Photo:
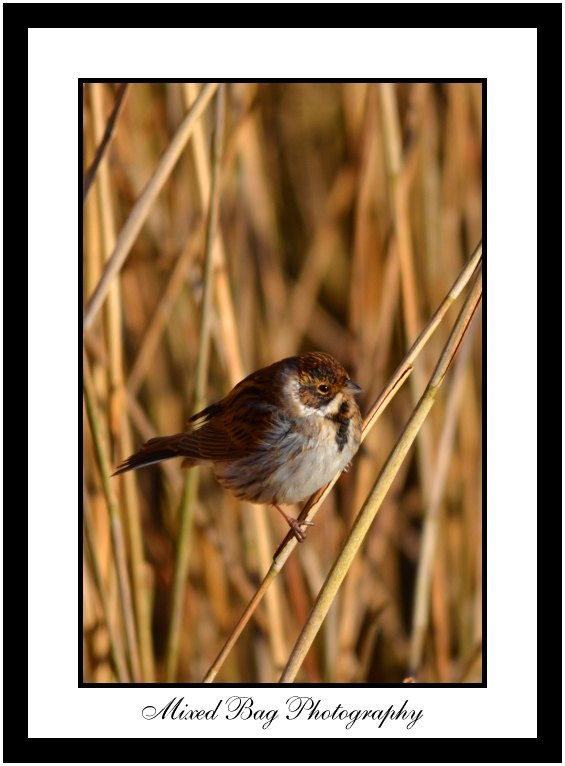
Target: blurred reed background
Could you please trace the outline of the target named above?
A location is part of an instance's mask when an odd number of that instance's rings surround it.
[[[225,89],[225,114],[217,190],[218,226],[210,247],[210,301],[205,332],[201,331],[208,215],[215,156],[211,146],[219,92],[212,90],[160,192],[153,196],[99,310],[89,313],[85,331],[84,511],[84,681],[201,681],[266,571],[287,527],[274,510],[243,504],[221,489],[208,467],[184,473],[176,460],[108,480],[107,474],[147,438],[181,431],[202,396],[207,403],[221,398],[243,375],[285,356],[316,348],[335,354],[365,391],[359,401],[364,413],[443,298],[481,238],[482,85],[478,84],[229,84]],[[304,682],[400,682],[410,673],[419,682],[481,681],[482,591],[481,566],[481,316],[476,316],[427,422],[402,467],[297,677]],[[460,307],[453,308],[417,360],[413,374],[369,434],[348,473],[344,474],[325,502],[303,545],[298,545],[221,668],[219,682],[275,682],[353,520],[428,381]],[[196,84],[130,84],[116,119],[114,134],[84,203],[84,300],[87,305],[115,248],[122,245],[137,202],[203,86]],[[84,171],[91,165],[121,86],[88,83],[83,87]],[[422,561],[425,514],[431,519],[431,559]],[[418,570],[431,589],[417,588]]]

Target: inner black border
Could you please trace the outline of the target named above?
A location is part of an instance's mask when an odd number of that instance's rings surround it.
[[[471,683],[325,683],[236,683],[214,682],[210,684],[199,682],[119,683],[96,683],[83,681],[83,510],[83,392],[82,387],[83,365],[83,140],[83,85],[91,83],[114,83],[153,84],[193,82],[206,83],[203,79],[178,79],[142,78],[125,80],[101,78],[97,79],[78,78],[78,182],[77,186],[79,283],[77,287],[78,303],[78,336],[80,367],[78,406],[79,437],[78,450],[78,507],[82,509],[78,522],[78,645],[78,688],[181,688],[293,688],[403,688],[407,694],[418,688],[487,688],[487,620],[486,597],[487,590],[486,499],[487,466],[486,419],[487,402],[486,371],[487,362],[486,347],[486,320],[487,276],[485,267],[483,273],[482,367],[483,398],[482,409],[482,671],[483,681]],[[487,129],[487,78],[443,79],[439,78],[421,79],[417,78],[381,79],[318,79],[302,80],[280,79],[247,79],[221,80],[225,83],[253,83],[272,84],[277,83],[300,84],[345,83],[430,83],[451,84],[482,83],[482,207],[483,263],[486,264],[487,244]]]

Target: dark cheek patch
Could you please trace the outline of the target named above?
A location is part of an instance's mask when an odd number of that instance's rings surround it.
[[[340,453],[344,448],[348,441],[348,433],[350,420],[349,411],[349,405],[347,401],[343,401],[338,412],[332,415],[327,415],[326,418],[337,424],[335,439]]]

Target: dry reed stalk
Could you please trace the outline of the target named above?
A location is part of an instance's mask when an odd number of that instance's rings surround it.
[[[125,628],[128,655],[132,680],[137,683],[140,679],[141,674],[138,645],[129,579],[127,571],[127,559],[123,531],[118,507],[110,480],[110,466],[107,447],[103,442],[99,417],[96,411],[94,389],[86,356],[83,365],[83,381],[84,397],[88,419],[95,449],[97,462],[109,517],[114,561],[118,582],[122,617]]]
[[[416,337],[421,324],[418,298],[419,292],[416,283],[416,272],[410,214],[410,193],[415,177],[418,154],[414,147],[406,155],[402,150],[402,141],[398,99],[395,85],[391,83],[384,83],[378,88],[382,106],[384,134],[393,215],[392,218],[396,239],[401,281],[402,311],[406,334],[409,342]],[[430,493],[433,447],[430,426],[426,422],[418,435],[417,455],[418,459],[424,499],[427,504]],[[414,371],[410,381],[410,388],[414,404],[418,401],[425,379],[424,369],[418,367]]]
[[[88,330],[92,323],[105,298],[112,281],[122,267],[156,198],[170,174],[202,113],[217,90],[218,85],[211,83],[204,88],[190,111],[185,117],[162,157],[152,177],[133,208],[117,240],[115,248],[108,260],[101,278],[86,306],[83,329]]]
[[[203,293],[201,310],[195,390],[195,412],[203,409],[206,403],[206,386],[209,364],[213,282],[213,248],[218,222],[219,200],[219,177],[223,143],[225,116],[225,86],[220,86],[216,98],[215,128],[212,155],[212,171],[204,256]],[[193,468],[187,474],[180,507],[177,554],[173,585],[170,624],[167,644],[166,667],[166,681],[173,681],[176,677],[177,671],[185,589],[193,532],[193,511],[198,489],[199,469]]]
[[[244,377],[243,367],[241,362],[240,345],[237,329],[237,323],[230,293],[229,280],[226,269],[226,258],[220,229],[214,243],[213,251],[214,263],[214,285],[216,293],[216,305],[221,309],[218,313],[222,331],[223,348],[219,353],[225,355],[226,365],[229,377],[229,383],[232,387]],[[204,136],[202,125],[199,121],[195,126],[192,147],[196,168],[196,176],[202,202],[210,198],[211,176],[209,153]],[[189,83],[183,86],[183,92],[186,107],[194,109],[197,103],[202,97],[204,89],[199,94],[195,85]]]
[[[421,552],[419,557],[414,606],[413,622],[408,675],[418,678],[421,665],[425,635],[428,626],[430,594],[435,554],[439,532],[441,503],[446,484],[448,470],[453,449],[458,413],[462,400],[464,378],[469,360],[474,332],[473,325],[464,341],[456,362],[450,388],[447,397],[444,425],[438,445],[436,464],[434,470],[429,505],[426,510]]]
[[[91,570],[108,632],[110,641],[110,647],[118,681],[124,683],[130,681],[120,636],[108,600],[100,563],[98,555],[98,548],[96,544],[88,505],[85,501],[83,511],[83,517],[86,548],[89,558]]]
[[[196,254],[201,248],[201,236],[190,236],[180,254],[171,273],[168,283],[163,291],[161,299],[144,334],[143,339],[133,363],[127,384],[128,391],[133,397],[137,394],[158,346],[162,334],[170,317],[171,313],[181,291],[185,284],[188,265],[192,262]]]
[[[123,106],[128,87],[127,83],[121,83],[117,88],[115,100],[113,108],[108,118],[103,134],[97,130],[99,144],[93,162],[85,174],[83,186],[83,204],[85,201],[89,190],[93,182],[100,164],[107,150],[113,135],[120,112]],[[93,84],[93,88],[96,88],[96,84]]]
[[[115,281],[110,287],[105,307],[106,345],[108,352],[108,418],[112,442],[115,446],[113,464],[119,454],[129,454],[133,451],[131,434],[124,404],[123,359],[121,324],[122,307],[119,282]],[[129,474],[122,477],[124,493],[131,565],[132,586],[140,653],[142,680],[152,681],[154,677],[152,638],[150,627],[149,596],[145,572],[139,505],[133,475]],[[97,187],[103,250],[107,258],[115,247],[115,226],[107,154],[98,160]],[[104,132],[103,105],[104,87],[94,83],[90,88],[94,132],[96,141],[102,145]]]

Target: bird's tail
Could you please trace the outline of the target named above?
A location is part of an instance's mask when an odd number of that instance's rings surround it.
[[[153,438],[148,441],[136,452],[130,456],[119,465],[113,475],[114,476],[121,474],[130,470],[134,470],[159,462],[182,455],[182,441],[186,434],[181,433],[169,436]]]

